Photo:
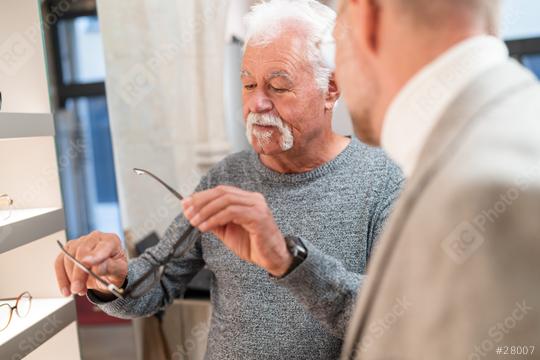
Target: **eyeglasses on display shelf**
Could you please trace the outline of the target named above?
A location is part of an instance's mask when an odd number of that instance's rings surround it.
[[[13,205],[14,201],[13,200],[9,195],[5,194],[0,194],[0,221],[5,221],[9,219],[12,213]]]
[[[15,312],[19,318],[25,318],[29,313],[31,308],[32,300],[32,295],[28,292],[24,292],[16,298],[8,298],[0,299],[0,332],[6,329],[9,325],[13,317],[13,312]],[[11,301],[15,301],[15,305],[11,306],[8,302],[13,302]]]
[[[128,297],[135,298],[139,298],[150,291],[154,286],[160,282],[163,272],[164,266],[174,257],[182,257],[192,248],[195,242],[187,240],[196,229],[190,224],[173,246],[170,252],[166,257],[155,264],[150,264],[150,268],[138,279],[134,282],[129,284],[128,289],[123,289],[119,288],[105,279],[96,274],[68,252],[62,244],[58,240],[57,242],[63,253],[81,269],[94,278],[108,289],[111,293],[120,298],[124,298]],[[178,199],[183,200],[183,196],[158,177],[148,171],[141,169],[133,169],[134,173],[138,175],[147,175],[157,181],[162,185]]]

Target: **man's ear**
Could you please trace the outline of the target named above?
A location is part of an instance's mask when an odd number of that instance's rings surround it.
[[[341,94],[340,91],[339,87],[336,81],[335,72],[332,72],[331,76],[330,76],[326,95],[325,102],[325,108],[328,110],[333,110]]]
[[[374,54],[378,51],[379,43],[380,20],[381,10],[380,0],[348,0],[351,8],[351,14],[354,18],[354,19],[359,25],[360,30],[357,35],[360,37],[359,41],[363,43],[363,47]]]

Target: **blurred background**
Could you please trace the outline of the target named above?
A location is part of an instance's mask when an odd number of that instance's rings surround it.
[[[45,0],[40,2],[48,68],[48,78],[56,129],[56,142],[68,239],[75,239],[94,230],[117,233],[133,255],[157,241],[180,210],[180,205],[157,185],[132,174],[131,168],[138,167],[150,170],[174,186],[183,194],[189,194],[197,184],[202,174],[228,154],[247,148],[243,125],[241,103],[240,69],[243,41],[242,17],[255,0]],[[205,346],[204,327],[211,310],[208,304],[208,274],[201,274],[192,284],[185,300],[177,302],[167,313],[151,319],[128,322],[107,317],[84,299],[76,299],[82,359],[163,359],[170,350],[180,359],[201,359]],[[506,40],[512,55],[540,76],[540,2],[536,0],[506,0],[503,7],[501,36]],[[334,127],[340,134],[353,135],[346,108],[341,103],[335,115]],[[191,339],[190,343],[178,342],[178,338]],[[331,7],[338,1],[323,1]]]

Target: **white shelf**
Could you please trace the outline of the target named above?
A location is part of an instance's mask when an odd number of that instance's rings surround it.
[[[21,359],[29,354],[73,322],[76,321],[75,301],[71,298],[33,299],[31,308],[29,314],[24,318],[19,318],[15,313],[10,324],[4,331],[0,332],[0,359]]]
[[[0,139],[8,139],[32,137],[37,137],[54,136],[55,133],[53,116],[50,114],[34,113],[36,114],[28,113],[4,113],[0,112]]]
[[[14,34],[2,39],[5,46],[12,50],[17,47],[19,58],[0,69],[0,83],[3,100],[0,123],[0,193],[8,193],[14,200],[15,208],[8,220],[4,220],[6,213],[0,209],[0,297],[17,296],[22,289],[27,290],[40,298],[33,300],[32,307],[27,317],[22,319],[15,314],[9,327],[0,332],[0,360],[31,359],[81,360],[77,330],[75,304],[73,299],[57,297],[58,291],[54,273],[54,261],[59,252],[54,240],[64,240],[65,223],[58,169],[58,159],[55,143],[55,121],[50,102],[49,85],[47,81],[46,50],[40,35],[43,30],[44,20],[40,10],[42,1],[30,0],[0,0],[2,4],[0,15],[0,34]],[[34,29],[37,37],[28,39],[28,29]]]
[[[44,208],[40,209],[14,209],[9,219],[5,221],[0,221],[0,254],[4,253],[55,233],[64,230],[65,226],[64,213],[62,209],[52,208]],[[0,214],[0,218],[3,218],[3,214]]]

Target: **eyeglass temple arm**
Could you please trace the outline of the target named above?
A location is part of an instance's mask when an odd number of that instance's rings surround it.
[[[159,261],[159,266],[164,265],[169,262],[171,258],[174,254],[180,244],[184,242],[187,238],[195,229],[190,223],[188,227],[185,231],[175,244],[173,245],[173,249],[171,253],[163,260]],[[131,285],[128,290],[124,292],[124,295],[127,296],[129,295],[131,291],[137,287],[156,271],[156,268],[152,268],[146,272],[139,278],[134,282]],[[184,255],[184,253],[190,250],[191,246],[187,247],[180,256]]]
[[[167,184],[158,177],[150,172],[146,170],[137,168],[132,169],[137,173],[141,174],[145,174],[151,177],[155,180],[157,181],[168,190],[176,197],[181,200],[184,200],[183,196]]]
[[[183,196],[170,186],[158,177],[149,171],[142,169],[138,168],[134,168],[133,171],[138,175],[144,174],[149,176],[158,182],[163,186],[176,197],[181,200],[184,200]],[[174,253],[180,244],[193,232],[194,228],[190,223],[186,230],[175,244],[174,244],[172,253],[163,260],[158,262],[160,266],[169,262]],[[123,292],[125,296],[128,296],[132,289],[136,288],[155,272],[155,268],[151,268],[133,283],[128,287],[130,288]]]

